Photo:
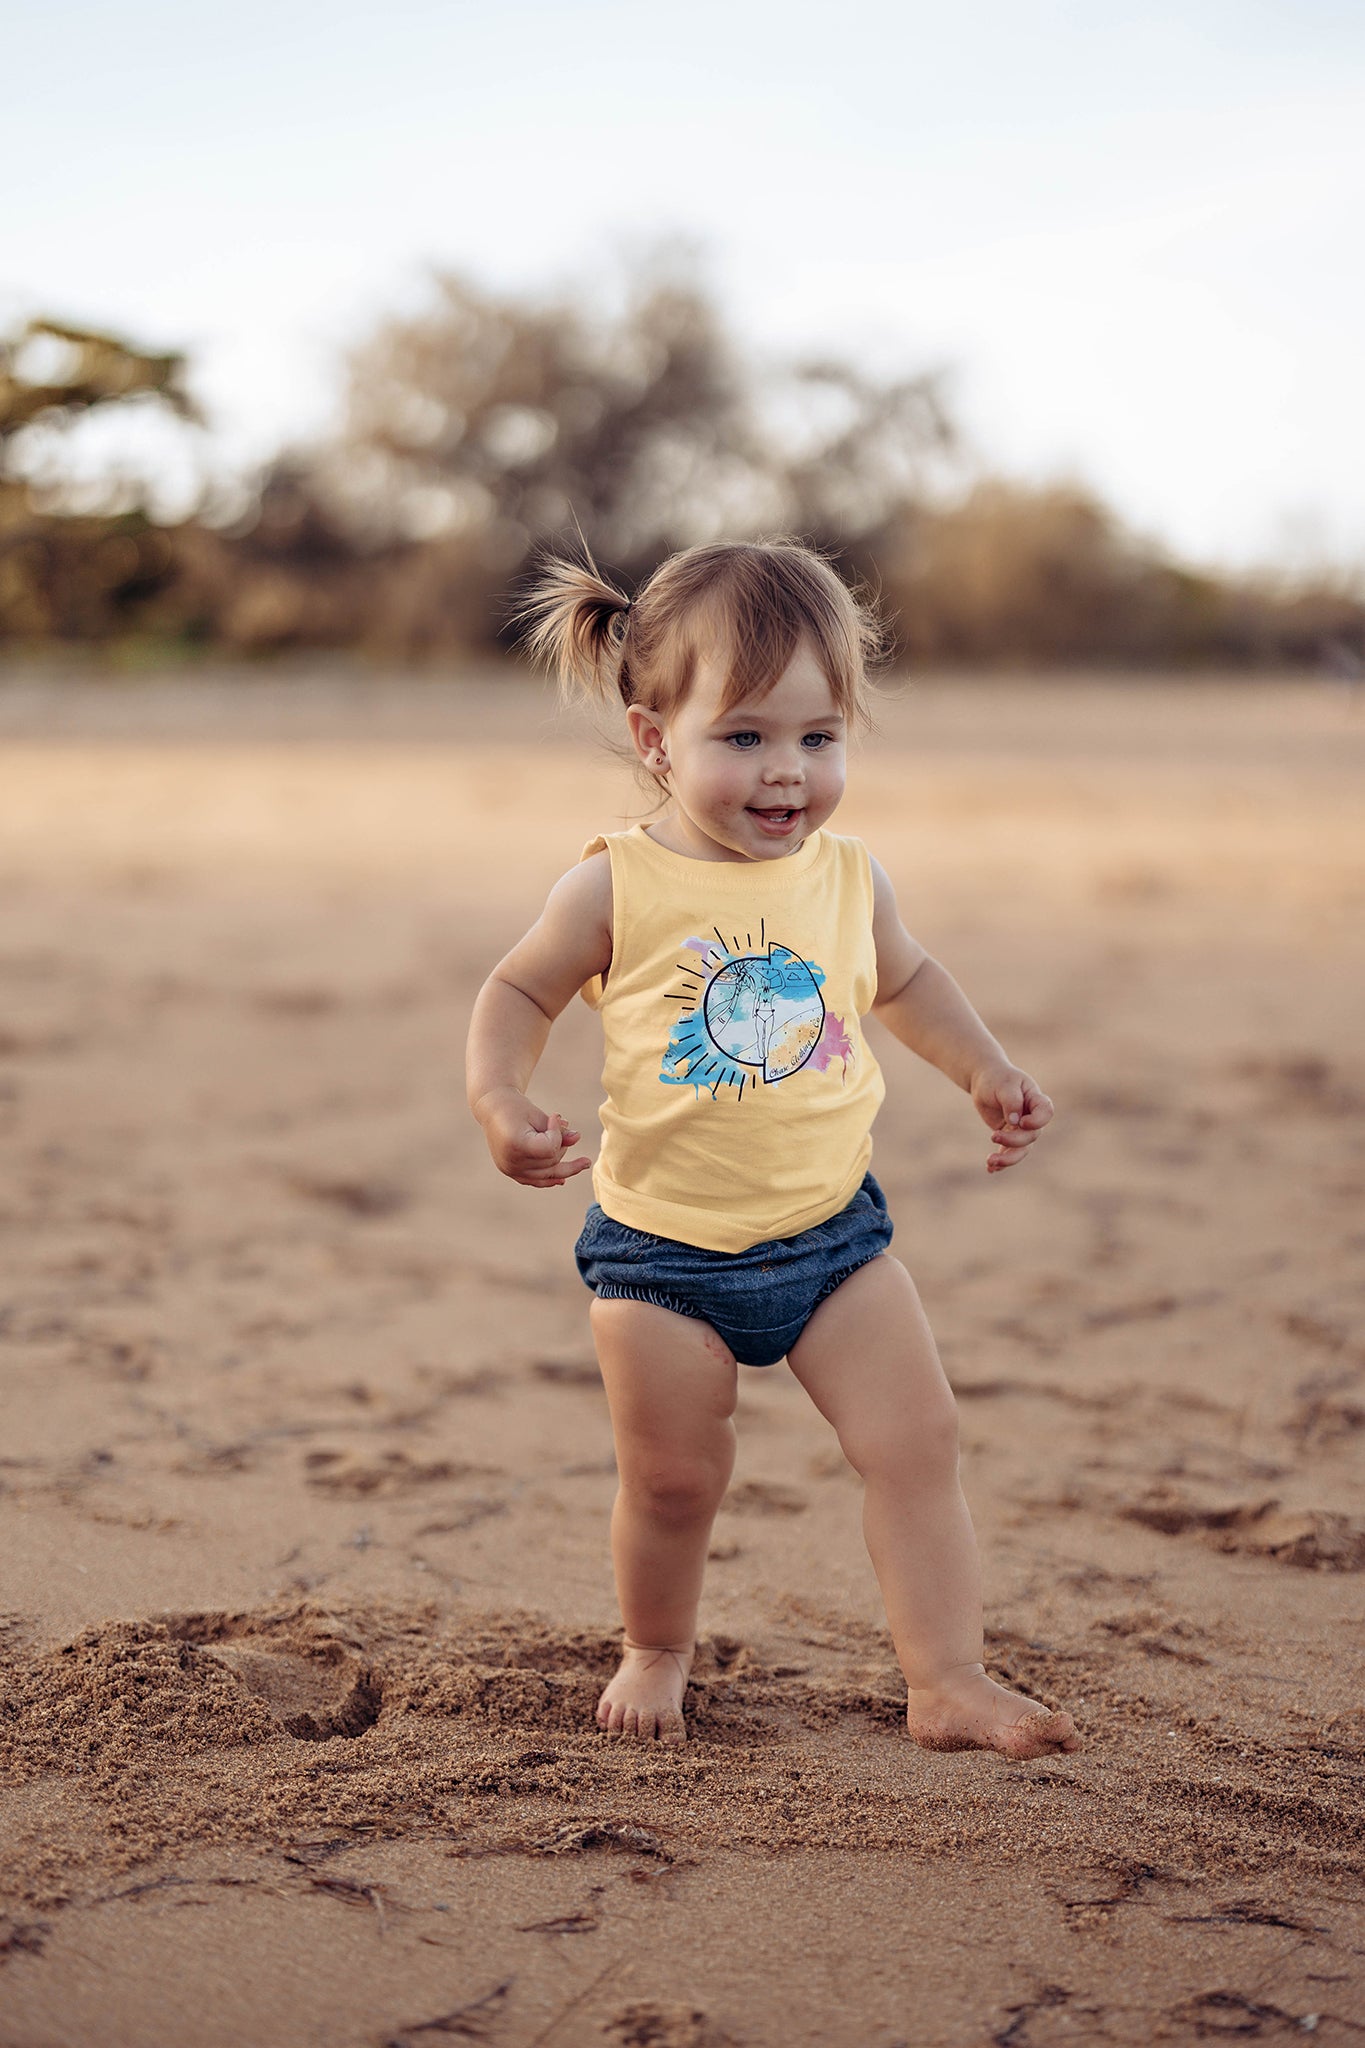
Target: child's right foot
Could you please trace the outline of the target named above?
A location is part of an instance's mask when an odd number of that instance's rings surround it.
[[[608,1733],[638,1740],[656,1740],[675,1745],[687,1741],[682,1704],[694,1654],[694,1645],[681,1648],[639,1646],[626,1641],[619,1669],[602,1694],[595,1713],[598,1724]]]

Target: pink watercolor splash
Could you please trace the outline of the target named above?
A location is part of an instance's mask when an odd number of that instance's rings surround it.
[[[819,1071],[826,1071],[835,1057],[842,1061],[844,1077],[846,1081],[849,1061],[853,1057],[854,1049],[851,1039],[842,1020],[832,1013],[827,1013],[821,1037],[808,1063]]]

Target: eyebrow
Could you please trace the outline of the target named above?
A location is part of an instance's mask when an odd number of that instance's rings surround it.
[[[730,724],[743,728],[766,725],[772,722],[759,713],[740,705],[725,712],[711,723],[714,730]],[[818,714],[801,723],[808,727],[845,723],[844,713],[836,708],[827,713]]]

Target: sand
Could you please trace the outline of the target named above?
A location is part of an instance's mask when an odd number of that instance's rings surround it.
[[[987,1177],[987,1137],[963,1096],[871,1026],[889,1083],[874,1160],[961,1402],[964,1482],[985,1558],[988,1668],[1077,1717],[1085,1749],[1039,1762],[922,1753],[899,1732],[899,1684],[859,1532],[858,1484],[787,1370],[742,1371],[740,1467],[717,1524],[683,1753],[613,1746],[590,1722],[617,1629],[606,1546],[612,1446],[571,1252],[588,1186],[534,1194],[497,1177],[463,1108],[459,1048],[476,985],[589,835],[639,813],[626,775],[522,677],[382,683],[324,673],[137,683],[12,676],[0,691],[0,1128],[3,1132],[0,1497],[0,2038],[7,2048],[286,2048],[483,2040],[515,2048],[1118,2043],[1365,2037],[1365,1305],[1365,1076],[1361,1063],[1364,708],[1310,681],[1110,683],[928,679],[886,707],[837,823],[864,834],[897,880],[906,918],[1058,1104],[1057,1124],[1022,1168]],[[576,1004],[556,1029],[537,1097],[594,1129],[597,1021]]]

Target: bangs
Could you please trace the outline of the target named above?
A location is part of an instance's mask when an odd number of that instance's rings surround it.
[[[713,658],[725,669],[721,708],[724,712],[764,696],[786,671],[802,642],[808,643],[829,684],[836,707],[852,725],[869,723],[864,661],[876,648],[865,613],[827,562],[797,543],[768,543],[696,549],[657,572],[645,593],[650,610],[674,612],[660,638],[672,638],[671,661],[661,645],[659,669],[673,687],[655,693],[656,707],[668,713],[689,694],[700,659]],[[685,578],[671,574],[685,563],[692,573]],[[667,587],[685,581],[692,586],[686,591]]]

